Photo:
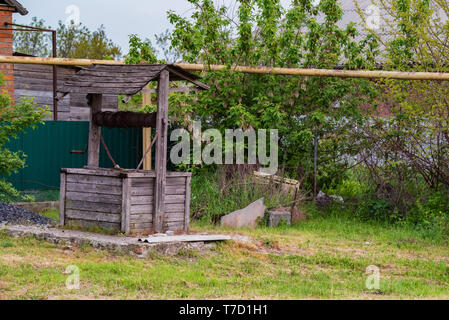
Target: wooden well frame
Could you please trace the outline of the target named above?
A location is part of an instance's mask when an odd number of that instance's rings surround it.
[[[125,66],[95,65],[88,68],[83,69],[65,82],[60,92],[63,96],[69,93],[85,93],[90,107],[90,123],[88,147],[88,165],[81,169],[61,169],[60,202],[60,225],[67,225],[85,227],[100,227],[122,232],[127,235],[146,235],[171,231],[178,233],[188,233],[190,223],[190,196],[191,172],[166,172],[167,160],[168,99],[170,81],[186,80],[194,84],[196,90],[208,90],[207,86],[198,81],[199,77],[173,65],[129,65]],[[156,125],[155,150],[155,171],[138,170],[110,169],[99,168],[99,160],[101,136],[101,127],[98,120],[106,118],[99,116],[102,111],[102,94],[126,94],[129,98],[143,90],[150,81],[158,81],[157,112],[150,121]],[[133,123],[124,118],[123,122],[113,121],[116,126],[129,127]],[[122,119],[122,114],[116,113],[110,119]]]
[[[154,202],[155,198],[154,187],[157,174],[153,171],[142,171],[102,169],[61,169],[60,225],[84,227],[98,227],[110,229],[129,235],[147,235],[155,232],[154,217]],[[190,193],[191,173],[185,172],[166,172],[166,179],[164,205],[165,209],[162,219],[162,230],[178,233],[188,233],[190,223]]]

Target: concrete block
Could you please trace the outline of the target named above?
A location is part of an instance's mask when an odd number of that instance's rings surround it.
[[[269,213],[269,217],[268,226],[272,227],[276,227],[277,226],[283,221],[289,225],[291,225],[291,213],[288,211],[270,211]]]
[[[266,207],[264,204],[264,200],[263,198],[254,202],[245,208],[233,212],[221,218],[221,225],[236,228],[240,228],[244,227],[251,228],[255,228],[257,224],[259,217],[261,221],[264,218]]]

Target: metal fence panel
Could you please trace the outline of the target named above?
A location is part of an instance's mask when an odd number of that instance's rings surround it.
[[[81,168],[87,164],[87,150],[89,123],[84,121],[79,122],[71,121],[48,121],[34,130],[28,130],[16,139],[12,140],[6,147],[12,151],[22,150],[27,156],[26,167],[18,173],[5,178],[20,190],[46,190],[59,189],[60,168]],[[113,129],[103,128],[102,132],[105,142],[117,164],[124,168],[136,168],[142,156],[142,129],[125,129],[117,128]],[[101,144],[100,161],[100,166],[104,168],[112,168],[113,164],[107,155],[103,146]],[[85,151],[85,153],[73,153],[72,150]]]

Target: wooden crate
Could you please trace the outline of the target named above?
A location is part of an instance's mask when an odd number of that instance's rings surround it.
[[[154,215],[154,203],[153,199],[156,173],[152,171],[139,171],[103,169],[61,169],[60,208],[60,225],[91,227],[95,226],[120,231],[128,235],[146,235],[154,233],[153,221]],[[181,172],[167,172],[165,191],[165,213],[162,217],[163,232],[172,231],[179,233],[188,232],[190,221],[190,189],[191,173]]]

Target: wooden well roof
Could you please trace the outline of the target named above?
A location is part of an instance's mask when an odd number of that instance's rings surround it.
[[[64,95],[68,93],[103,94],[120,94],[133,95],[139,93],[149,82],[158,80],[161,72],[166,69],[169,73],[170,81],[178,81],[183,80],[188,81],[196,85],[199,89],[206,90],[210,88],[197,80],[202,78],[175,65],[159,64],[146,65],[142,64],[138,65],[113,65],[95,64],[91,66],[83,68],[70,78],[65,80],[62,87],[57,91]]]
[[[28,13],[27,9],[24,8],[18,1],[14,0],[0,0],[0,5],[3,5],[8,6],[14,8],[15,12],[19,12],[22,15],[27,15]]]

